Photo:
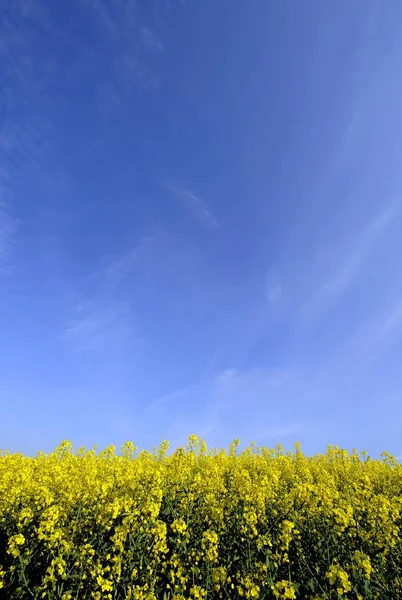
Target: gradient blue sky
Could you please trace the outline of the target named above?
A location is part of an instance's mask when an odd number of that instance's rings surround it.
[[[298,440],[307,454],[324,451],[328,443],[402,456],[402,35],[402,3],[398,0],[271,0],[165,0],[72,0],[68,2],[37,0],[0,1],[0,448],[24,452],[49,451],[67,437],[78,447],[134,441],[141,448],[150,448],[167,438],[177,447],[193,432],[204,436],[209,445],[226,445],[237,436],[244,443],[291,446]]]

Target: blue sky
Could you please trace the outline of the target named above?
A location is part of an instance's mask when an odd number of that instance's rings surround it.
[[[28,453],[51,450],[67,437],[77,446],[121,444],[130,439],[141,448],[150,448],[167,438],[176,447],[192,432],[204,436],[210,446],[229,444],[234,438],[290,448],[298,440],[307,454],[324,451],[327,444],[401,456],[402,392],[402,219],[401,2],[397,0],[285,1],[73,0],[67,3],[38,0],[0,1],[0,394],[1,448]]]

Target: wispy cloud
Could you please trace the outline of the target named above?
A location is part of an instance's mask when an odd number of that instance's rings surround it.
[[[105,252],[86,276],[69,284],[70,292],[67,300],[64,336],[76,349],[108,348],[108,340],[116,347],[120,338],[122,345],[137,339],[143,340],[150,328],[155,334],[154,323],[157,318],[164,327],[166,319],[176,319],[180,327],[179,309],[195,311],[202,310],[210,299],[199,278],[204,272],[204,258],[197,245],[186,237],[177,235],[160,226],[126,248],[112,254]],[[152,305],[154,320],[148,318],[150,301]],[[140,314],[144,315],[146,319],[139,319]],[[146,333],[139,335],[138,329]],[[162,300],[167,299],[168,307]]]
[[[281,298],[283,294],[283,287],[281,283],[278,279],[278,275],[275,273],[274,269],[270,269],[265,278],[265,297],[268,302],[271,306],[277,303]]]
[[[11,186],[12,180],[12,173],[8,166],[8,158],[7,153],[13,141],[7,136],[0,136],[0,162],[2,162],[0,169],[0,275],[9,276],[13,273],[13,269],[12,254],[16,244],[17,239],[17,235],[21,225],[20,221],[12,214],[13,197],[14,197]]]
[[[134,340],[140,341],[135,328],[135,317],[132,304],[130,300],[131,285],[127,285],[135,272],[144,267],[153,243],[153,238],[143,238],[137,246],[118,256],[104,261],[104,265],[87,278],[86,285],[80,290],[72,292],[68,310],[68,317],[63,334],[65,340],[69,342],[70,346],[74,351],[83,352],[108,352],[112,354],[116,349],[121,350]]]
[[[39,36],[51,27],[51,19],[44,3],[36,0],[29,2],[25,0],[18,3],[11,3],[7,10],[3,10],[0,22],[0,58],[2,74],[2,85],[0,89],[0,103],[4,112],[0,128],[0,273],[10,275],[15,269],[11,256],[22,224],[21,220],[17,217],[20,199],[19,191],[31,175],[43,180],[48,172],[48,164],[44,165],[49,155],[49,122],[51,111],[46,98],[41,98],[41,110],[37,101],[39,95],[46,86],[52,66],[52,59],[35,60],[32,54],[32,47]]]
[[[149,50],[162,51],[165,49],[162,43],[151,29],[143,25],[140,32],[141,40],[145,48]]]
[[[98,107],[103,120],[109,120],[117,116],[129,118],[133,92],[139,89],[146,89],[153,88],[158,82],[158,72],[156,59],[163,54],[164,46],[162,41],[156,31],[152,22],[146,25],[142,22],[141,13],[136,0],[115,0],[111,2],[104,0],[82,0],[92,13],[94,23],[101,32],[103,43],[110,57],[113,69],[105,73],[104,80],[98,91]],[[94,56],[90,54],[90,61]]]
[[[156,435],[160,426],[163,433],[175,445],[183,443],[186,435],[192,432],[204,437],[210,442],[219,439],[229,443],[235,437],[241,437],[243,442],[260,441],[276,443],[281,440],[294,441],[295,436],[305,431],[306,426],[299,403],[303,401],[303,390],[297,375],[289,371],[262,369],[241,370],[227,369],[202,379],[197,383],[178,390],[154,401],[138,414],[138,424],[154,422]],[[284,411],[284,401],[288,403]]]
[[[109,259],[103,267],[94,275],[94,279],[103,282],[103,285],[115,287],[136,270],[144,266],[144,263],[148,264],[149,258],[159,239],[155,236],[144,236],[137,245],[120,254],[116,257]]]
[[[209,228],[220,229],[220,226],[208,207],[206,201],[199,196],[185,188],[176,185],[166,184],[166,188],[171,191],[174,195],[191,214],[202,223]]]
[[[85,3],[90,6],[101,19],[107,28],[117,35],[123,34],[127,34],[129,29],[133,32],[138,24],[138,4],[137,0],[113,0],[113,2],[109,2],[106,0],[84,0]]]
[[[64,334],[66,339],[74,350],[78,352],[102,352],[106,350],[112,352],[116,344],[121,345],[123,341],[129,339],[133,333],[132,329],[129,325],[128,318],[130,315],[128,308],[120,301],[115,298],[110,299],[112,304],[97,298],[92,301],[88,301],[78,306],[75,310],[70,322],[66,325]]]
[[[304,315],[309,315],[314,314],[319,310],[326,307],[329,302],[345,293],[355,280],[373,248],[380,237],[400,214],[401,204],[399,201],[389,206],[366,226],[361,233],[353,235],[350,241],[345,244],[341,252],[337,248],[333,252],[333,261],[335,264],[330,269],[330,273],[322,283],[309,302],[304,306],[302,311]]]
[[[12,275],[13,269],[11,258],[12,251],[15,245],[19,222],[11,215],[7,209],[7,205],[2,203],[0,198],[0,275],[7,276]]]
[[[348,379],[358,377],[395,346],[402,338],[402,289],[400,289],[397,300],[390,304],[382,308],[378,308],[373,317],[365,321],[341,346],[333,366],[335,371]]]

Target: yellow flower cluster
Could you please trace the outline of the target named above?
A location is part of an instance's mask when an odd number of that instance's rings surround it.
[[[190,435],[187,445],[169,454],[167,441],[152,453],[140,452],[128,441],[117,455],[113,445],[99,453],[81,448],[74,452],[70,442],[63,442],[54,452],[31,457],[3,452],[0,457],[0,598],[60,600],[84,599],[105,600],[234,600],[239,598],[277,600],[402,600],[402,466],[385,452],[380,460],[371,460],[366,453],[349,452],[329,446],[325,454],[306,458],[297,444],[293,452],[251,445],[240,453],[236,439],[227,450],[208,450],[204,441]]]

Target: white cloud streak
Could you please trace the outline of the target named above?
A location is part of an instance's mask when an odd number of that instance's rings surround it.
[[[372,319],[367,321],[348,339],[342,344],[333,366],[335,371],[343,375],[347,378],[354,378],[358,377],[371,366],[394,347],[402,338],[402,289],[398,299],[392,304],[378,310]]]
[[[208,207],[206,202],[200,197],[194,193],[182,187],[166,184],[166,188],[171,191],[182,204],[193,216],[207,227],[215,229],[220,229],[220,226]]]
[[[45,179],[48,173],[48,165],[44,166],[49,154],[49,128],[51,109],[51,103],[42,97],[40,107],[46,111],[36,111],[38,97],[45,87],[53,65],[52,59],[36,61],[32,53],[32,46],[41,35],[52,27],[51,19],[44,3],[37,0],[23,0],[18,3],[11,3],[8,9],[3,11],[0,21],[0,57],[2,77],[2,85],[0,89],[0,100],[5,116],[0,125],[0,274],[9,275],[15,271],[12,255],[22,223],[14,214],[18,214],[19,203],[18,188],[20,184],[24,184],[27,174]]]
[[[149,253],[154,242],[154,238],[143,238],[136,247],[116,258],[108,260],[105,265],[90,277],[87,282],[90,287],[89,293],[81,292],[73,293],[70,305],[68,309],[69,315],[68,321],[64,329],[64,337],[75,352],[102,352],[107,351],[112,353],[114,349],[121,349],[135,339],[134,317],[130,300],[124,285],[138,269],[142,268],[147,261]]]
[[[345,293],[352,284],[366,261],[379,238],[385,233],[387,229],[400,214],[401,203],[398,201],[391,205],[374,219],[364,228],[362,232],[354,236],[352,242],[344,247],[340,258],[336,263],[330,274],[317,290],[311,300],[303,307],[302,312],[304,316],[311,315],[315,315],[317,311],[327,307],[329,302]]]
[[[155,33],[149,28],[144,25],[141,29],[141,40],[144,46],[148,50],[159,51],[159,52],[164,50],[164,47],[160,40],[156,37]]]
[[[2,204],[0,199],[0,275],[5,276],[10,276],[13,272],[13,267],[11,257],[16,242],[16,238],[18,230],[18,221],[13,217],[12,217],[7,209],[7,206]]]
[[[0,160],[4,164],[0,168],[0,276],[12,276],[14,269],[12,255],[17,241],[17,237],[21,224],[19,220],[12,214],[13,200],[14,199],[13,192],[10,186],[12,182],[12,175],[11,170],[7,168],[7,150],[12,143],[12,139],[5,136],[0,137]]]
[[[206,438],[208,442],[218,440],[229,443],[236,437],[240,437],[243,442],[258,441],[268,441],[276,443],[283,440],[294,440],[295,435],[306,431],[301,410],[294,410],[298,403],[302,401],[306,391],[301,385],[297,375],[289,371],[262,369],[243,370],[227,369],[187,387],[183,388],[156,400],[146,407],[138,416],[138,425],[153,422],[157,434],[159,426],[163,425],[163,436],[170,440],[173,445],[184,443],[186,435],[193,433]],[[289,404],[286,411],[282,405],[285,400]]]
[[[138,4],[135,0],[83,0],[84,4],[92,11],[94,24],[101,29],[113,66],[112,71],[105,75],[104,81],[100,86],[98,92],[98,109],[103,120],[107,121],[119,114],[119,118],[130,113],[131,109],[132,93],[141,89],[148,89],[157,86],[158,74],[155,62],[156,54],[163,55],[164,46],[155,29],[152,22],[145,26],[142,21]]]
[[[126,306],[115,298],[111,299],[111,303],[96,298],[92,302],[88,301],[81,305],[75,310],[75,314],[65,329],[65,338],[76,352],[101,352],[105,350],[112,350],[116,344],[121,345],[123,341],[129,339],[133,333],[128,323],[129,312]]]

